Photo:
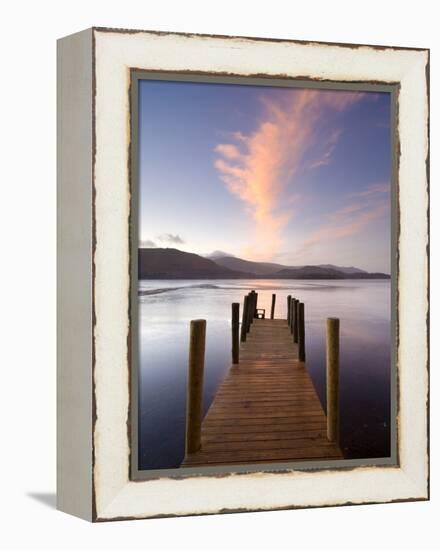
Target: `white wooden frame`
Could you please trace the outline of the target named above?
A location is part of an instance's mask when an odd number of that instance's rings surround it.
[[[58,457],[58,508],[93,521],[252,510],[262,510],[422,499],[429,498],[428,431],[428,200],[428,50],[283,41],[101,29],[91,29],[59,40],[59,154],[58,177],[59,244]],[[131,68],[150,70],[302,78],[342,81],[398,83],[399,192],[398,283],[398,465],[311,471],[293,470],[281,473],[255,472],[226,475],[195,475],[182,479],[164,478],[140,481],[130,481],[129,408],[130,367],[129,346],[130,233],[129,92]]]

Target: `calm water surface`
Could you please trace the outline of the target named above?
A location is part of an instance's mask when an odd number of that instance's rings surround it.
[[[270,312],[271,294],[277,293],[276,317],[286,318],[287,295],[291,294],[305,303],[307,369],[311,376],[321,402],[325,408],[325,321],[327,317],[340,317],[340,340],[341,444],[346,458],[365,458],[390,456],[390,281],[376,280],[351,281],[247,280],[213,280],[205,281],[183,280],[150,280],[139,282],[140,379],[139,390],[139,469],[175,468],[180,466],[184,451],[187,363],[190,319],[207,319],[207,331],[204,392],[204,414],[209,407],[230,365],[231,302],[242,302],[244,295],[254,288],[258,293],[258,307]]]

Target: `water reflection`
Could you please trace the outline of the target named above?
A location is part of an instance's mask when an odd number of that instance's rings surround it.
[[[259,295],[258,306],[269,312],[272,292],[277,294],[276,317],[285,317],[288,293],[305,302],[307,367],[322,403],[325,407],[325,318],[338,316],[341,320],[341,364],[340,368],[341,406],[341,445],[347,458],[388,457],[390,449],[390,281],[281,281],[265,280],[209,281],[141,281],[139,303],[140,361],[139,408],[139,468],[144,469],[177,468],[183,459],[184,439],[187,361],[190,319],[201,318],[207,319],[207,339],[204,396],[204,412],[208,409],[218,386],[228,369],[230,361],[230,318],[231,302],[241,302],[244,294],[255,288]]]

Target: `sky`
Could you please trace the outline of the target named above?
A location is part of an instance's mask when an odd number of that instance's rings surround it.
[[[139,243],[146,247],[169,247],[204,255],[217,251],[249,260],[271,261],[287,265],[335,264],[341,266],[354,266],[371,271],[390,272],[390,191],[391,187],[390,94],[385,93],[204,83],[140,80],[139,85]]]

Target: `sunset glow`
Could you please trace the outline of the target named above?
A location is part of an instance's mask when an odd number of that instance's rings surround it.
[[[356,266],[367,270],[390,272],[390,180],[391,176],[390,133],[390,94],[308,89],[147,81],[140,83],[140,110],[141,246],[172,247],[205,255],[218,250],[250,260],[273,261],[291,265],[328,263]]]

